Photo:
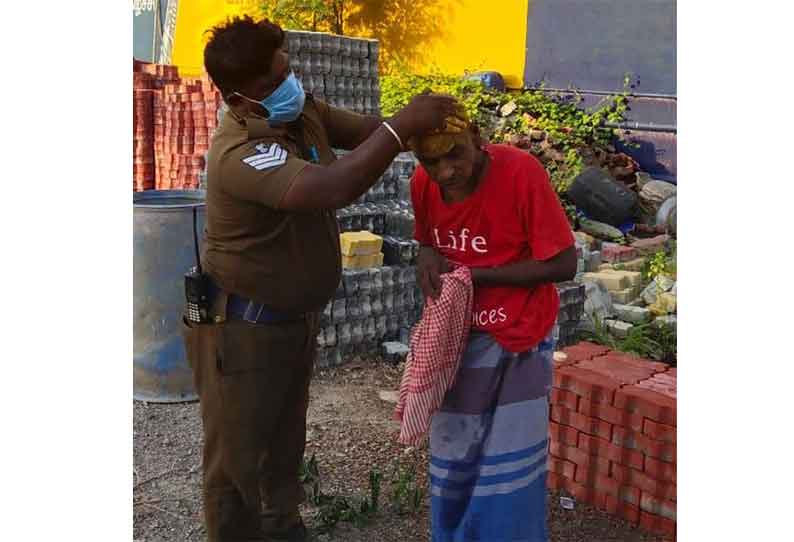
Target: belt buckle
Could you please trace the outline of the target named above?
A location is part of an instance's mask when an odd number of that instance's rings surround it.
[[[245,310],[243,313],[243,320],[249,323],[255,324],[258,323],[259,319],[264,308],[264,305],[260,303],[256,303],[251,300],[249,300]],[[256,312],[255,316],[251,316],[255,313]]]

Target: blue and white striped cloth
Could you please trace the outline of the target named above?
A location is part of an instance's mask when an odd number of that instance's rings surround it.
[[[507,351],[486,333],[471,333],[455,384],[446,395],[441,409],[433,416],[430,433],[431,528],[433,542],[547,542],[546,513],[546,491],[548,416],[548,396],[552,383],[553,333],[532,350],[518,354]]]

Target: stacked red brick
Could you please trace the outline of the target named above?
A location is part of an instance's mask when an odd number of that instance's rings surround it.
[[[675,536],[676,516],[676,369],[663,364],[617,352],[595,344],[583,342],[563,350],[568,359],[555,362],[554,385],[551,396],[549,488],[566,491],[579,501],[587,503],[621,517],[650,531]]]
[[[157,169],[157,189],[191,189],[198,188],[199,179],[198,175],[204,168],[204,155],[209,147],[209,140],[217,124],[216,115],[221,102],[221,97],[208,79],[186,80],[167,84],[154,97],[154,134]]]
[[[155,188],[155,168],[153,118],[153,106],[154,84],[153,77],[147,73],[133,71],[133,190],[137,191]]]
[[[180,79],[176,66],[153,64],[134,60],[133,67],[135,100],[134,105],[134,189],[192,189],[198,187],[198,175],[204,168],[204,156],[209,146],[209,140],[217,124],[216,113],[222,99],[208,78],[194,79]]]
[[[165,86],[179,80],[177,67],[144,62],[133,59],[134,109],[134,160],[133,164],[134,190],[143,190],[156,188],[158,184],[157,175],[157,158],[154,126],[156,122],[155,107],[155,100]]]

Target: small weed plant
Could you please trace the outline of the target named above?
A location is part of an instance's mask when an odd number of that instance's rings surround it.
[[[618,338],[611,334],[606,326],[597,316],[592,319],[593,330],[582,332],[579,338],[609,347],[611,349],[670,364],[675,367],[677,363],[677,330],[675,325],[660,324],[652,322],[644,324],[634,325],[628,332],[626,337]]]
[[[393,473],[392,480],[392,487],[391,502],[393,507],[399,515],[414,514],[420,509],[424,501],[425,493],[424,489],[417,484],[415,465],[412,464],[407,467],[401,465],[397,465]]]
[[[304,460],[299,470],[299,479],[304,486],[308,486],[308,501],[317,508],[318,532],[323,533],[331,532],[339,522],[351,523],[357,527],[365,526],[381,512],[381,502],[383,475],[378,469],[372,469],[369,474],[369,492],[367,496],[352,496],[330,495],[323,492],[321,486],[321,479],[316,457],[314,455]],[[394,468],[393,483],[393,490],[391,494],[391,505],[398,515],[413,514],[420,509],[424,498],[424,492],[416,486],[415,470],[403,468],[399,464]]]

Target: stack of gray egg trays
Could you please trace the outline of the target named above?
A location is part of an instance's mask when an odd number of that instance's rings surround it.
[[[412,266],[384,266],[358,270],[344,270],[340,284],[333,299],[326,307],[321,316],[321,327],[318,337],[318,355],[317,366],[323,368],[337,366],[357,356],[372,356],[380,353],[382,343],[396,341],[408,344],[411,329],[420,317],[423,303],[416,281],[416,268]]]
[[[584,305],[586,297],[585,288],[580,279],[586,267],[585,258],[590,256],[584,254],[585,248],[578,240],[576,244],[577,264],[577,274],[573,281],[565,282],[556,284],[560,300],[560,307],[554,332],[558,347],[569,346],[577,342],[577,325],[584,314]]]
[[[415,160],[411,154],[403,153],[397,157],[376,184],[355,203],[336,212],[341,232],[368,230],[383,237],[384,266],[362,270],[343,269],[342,278],[334,299],[327,305],[321,317],[322,323],[318,339],[318,367],[336,366],[357,356],[372,357],[382,352],[382,342],[394,342],[409,343],[411,330],[421,316],[424,301],[417,283],[415,264],[419,246],[413,239],[414,217],[410,202],[409,183],[415,167]],[[342,156],[346,152],[338,150],[337,155]]]
[[[584,313],[585,293],[585,285],[571,281],[556,284],[560,300],[560,307],[556,324],[554,330],[554,337],[558,348],[569,346],[577,342],[577,325]]]
[[[354,38],[324,33],[301,31],[287,31],[286,47],[290,58],[290,67],[301,81],[305,91],[324,101],[336,106],[364,114],[378,115],[380,110],[380,85],[378,75],[379,44],[377,40]]]
[[[373,187],[364,194],[353,204],[336,212],[342,232],[368,230],[383,237],[384,265],[413,265],[418,254],[419,244],[413,239],[415,219],[410,201],[410,179],[413,174],[416,163],[411,153],[400,153]],[[346,152],[339,150],[335,153],[340,157]]]

